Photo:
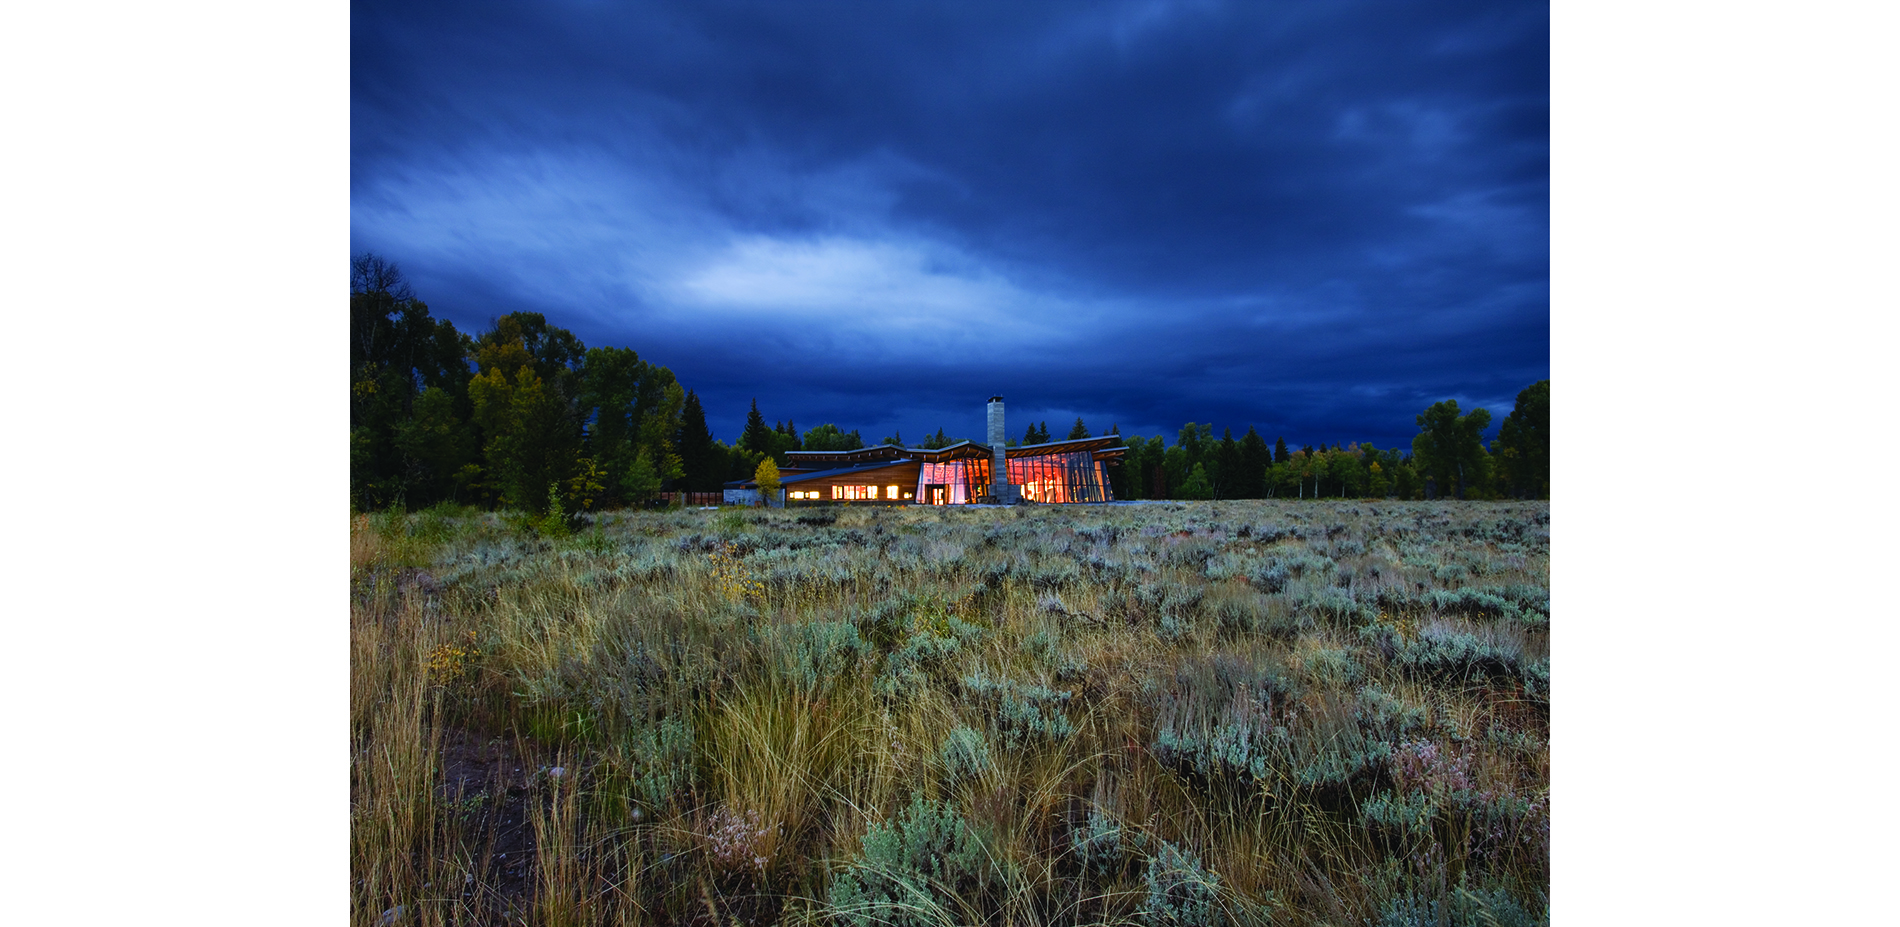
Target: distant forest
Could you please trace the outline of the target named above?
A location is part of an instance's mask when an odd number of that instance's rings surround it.
[[[450,503],[514,509],[533,514],[611,509],[642,504],[662,490],[717,491],[729,480],[749,478],[767,456],[783,465],[790,450],[848,450],[866,445],[859,433],[823,423],[802,433],[790,419],[768,426],[754,399],[740,439],[732,446],[712,438],[698,395],[678,383],[673,373],[626,348],[588,346],[538,313],[511,313],[474,338],[433,317],[393,263],[369,253],[351,260],[351,505],[357,511]],[[1482,439],[1492,420],[1487,409],[1460,410],[1455,400],[1436,403],[1416,416],[1420,432],[1408,450],[1359,444],[1290,448],[1282,437],[1270,444],[1251,426],[1237,439],[1229,428],[1216,440],[1211,424],[1186,423],[1170,446],[1162,436],[1128,436],[1125,463],[1108,469],[1117,499],[1346,498],[1549,498],[1549,380],[1525,388],[1489,445]],[[1046,423],[1031,425],[1019,444],[1053,441]],[[958,442],[941,429],[912,446],[939,447]],[[1092,436],[1079,417],[1065,438]],[[882,440],[903,445],[901,434]]]

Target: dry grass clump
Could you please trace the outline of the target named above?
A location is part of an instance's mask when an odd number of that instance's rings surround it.
[[[1548,503],[1258,502],[1113,506],[615,513],[556,539],[505,518],[470,511],[358,516],[351,525],[353,922],[600,924],[1504,924],[1548,921]]]

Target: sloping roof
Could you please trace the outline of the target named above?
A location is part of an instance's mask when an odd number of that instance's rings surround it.
[[[949,459],[988,457],[993,452],[989,445],[966,440],[941,448],[919,448],[885,444],[843,451],[788,451],[788,463],[795,462],[802,464],[889,461],[904,459],[934,462]],[[1007,448],[1006,457],[1010,459],[1088,450],[1095,452],[1098,457],[1114,456],[1127,449],[1122,446],[1123,436],[1112,434],[1105,436],[1058,441]]]
[[[786,477],[781,480],[782,484],[789,484],[808,480],[829,478],[845,474],[873,473],[896,466],[917,463],[911,459],[901,459],[896,461],[882,462],[876,466],[847,467],[824,471],[800,474],[793,477]]]
[[[781,475],[781,486],[809,480],[828,478],[846,474],[862,473],[866,474],[873,473],[898,466],[917,463],[916,459],[898,459],[894,460],[882,460],[871,463],[812,472],[799,472],[793,475]],[[724,485],[729,488],[756,488],[756,482],[753,478],[728,482]]]
[[[1006,457],[1011,459],[1038,456],[1054,453],[1066,453],[1086,450],[1111,453],[1128,450],[1123,444],[1123,437],[1117,433],[1104,436],[1048,442],[1034,445],[1025,445],[1006,449]]]

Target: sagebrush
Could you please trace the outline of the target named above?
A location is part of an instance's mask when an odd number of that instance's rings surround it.
[[[1056,507],[631,512],[591,516],[564,531],[474,510],[361,516],[352,520],[352,922],[604,924],[1385,924],[1546,922],[1549,848],[1549,518],[1548,503],[1260,501]]]

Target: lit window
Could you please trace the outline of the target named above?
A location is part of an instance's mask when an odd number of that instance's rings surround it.
[[[886,493],[885,498],[892,500],[898,500],[901,488],[897,485],[891,485],[886,488]]]

